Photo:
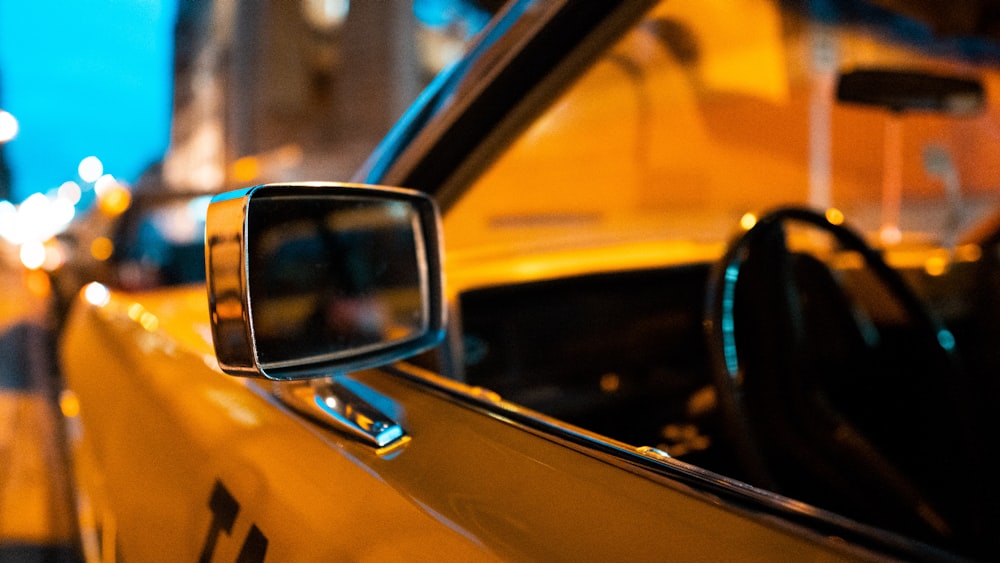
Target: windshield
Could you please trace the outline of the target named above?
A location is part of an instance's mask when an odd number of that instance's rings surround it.
[[[651,238],[704,243],[724,241],[745,213],[797,202],[819,209],[834,207],[882,247],[918,241],[949,246],[990,213],[996,199],[1000,158],[996,104],[991,98],[998,76],[986,44],[935,36],[927,24],[865,4],[814,3],[811,10],[772,0],[673,1],[663,2],[601,58],[539,117],[472,186],[444,218],[449,254],[483,247],[513,249],[529,244],[561,245],[596,239]],[[984,105],[968,99],[935,107],[917,98],[889,103],[859,103],[856,92],[837,92],[846,74],[860,69],[873,70],[877,76],[858,86],[862,91],[879,89],[878,76],[899,84],[897,73],[903,70],[929,82],[932,95],[947,97],[948,78],[976,85],[986,97]]]

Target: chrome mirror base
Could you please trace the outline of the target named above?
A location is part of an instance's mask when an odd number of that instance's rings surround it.
[[[367,445],[381,449],[400,443],[407,437],[402,427],[380,409],[361,396],[358,391],[366,395],[376,393],[343,375],[337,375],[328,378],[278,383],[274,384],[274,393],[277,398],[294,410],[333,430],[343,433]],[[391,405],[391,399],[378,395],[378,402]]]

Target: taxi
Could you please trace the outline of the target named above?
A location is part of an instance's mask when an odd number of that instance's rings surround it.
[[[986,558],[997,552],[998,492],[990,463],[996,454],[1000,280],[998,209],[1000,52],[986,1],[949,6],[889,0],[698,0],[632,1],[512,0],[478,35],[463,57],[434,80],[353,177],[265,183],[214,196],[206,212],[205,281],[155,289],[86,284],[72,307],[60,340],[61,404],[70,443],[83,552],[93,561],[547,560],[552,561],[770,560],[945,560]]]

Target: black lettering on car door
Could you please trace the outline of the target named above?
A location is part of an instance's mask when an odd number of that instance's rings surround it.
[[[239,503],[220,480],[216,480],[208,504],[212,517],[207,536],[199,559],[200,563],[210,563],[219,538],[224,533],[230,536],[240,508]],[[243,543],[237,559],[237,563],[259,563],[263,562],[266,552],[268,541],[266,535],[253,523]]]
[[[266,537],[255,524],[253,524],[244,542],[237,559],[237,563],[259,563],[263,562],[267,547],[268,541]]]

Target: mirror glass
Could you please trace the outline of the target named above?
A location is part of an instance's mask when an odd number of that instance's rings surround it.
[[[305,360],[324,361],[422,337],[428,329],[427,275],[419,213],[409,201],[353,196],[312,196],[304,194],[251,200],[247,210],[248,293],[253,337],[261,366],[278,368]]]

